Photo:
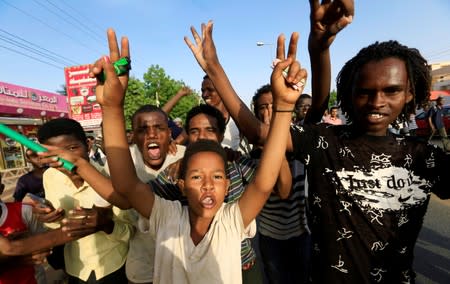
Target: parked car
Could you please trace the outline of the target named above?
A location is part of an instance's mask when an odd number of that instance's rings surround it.
[[[431,133],[430,127],[428,121],[427,112],[423,112],[415,116],[417,127],[416,131],[416,135],[419,136],[429,136]],[[450,105],[445,105],[444,107],[443,105],[444,111],[444,124],[447,131],[447,134],[450,135]],[[434,134],[438,136],[438,133]]]

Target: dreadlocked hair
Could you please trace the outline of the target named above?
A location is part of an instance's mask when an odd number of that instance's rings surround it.
[[[408,113],[429,99],[431,82],[431,76],[429,67],[427,62],[417,49],[405,46],[394,40],[382,42],[376,42],[360,50],[357,55],[348,61],[341,70],[338,75],[336,80],[337,94],[337,100],[348,122],[352,122],[354,117],[354,110],[352,104],[352,96],[354,88],[354,84],[358,74],[362,67],[369,62],[374,61],[379,61],[388,58],[397,58],[405,62],[410,90],[413,96],[412,100],[404,106],[402,112],[397,120],[397,123],[405,122],[408,117]]]

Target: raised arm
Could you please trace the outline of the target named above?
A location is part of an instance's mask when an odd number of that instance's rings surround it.
[[[240,130],[249,141],[253,144],[263,145],[268,133],[269,126],[262,123],[257,119],[243,101],[239,98],[219,61],[214,43],[212,37],[213,24],[210,20],[207,24],[202,24],[201,28],[202,32],[201,37],[197,32],[195,28],[191,26],[191,30],[195,43],[192,43],[188,37],[184,37],[184,39],[200,66],[212,81],[225,106],[235,122],[236,122]]]
[[[292,187],[292,175],[291,170],[289,166],[289,164],[286,158],[284,158],[281,165],[280,172],[278,178],[276,182],[276,189],[278,196],[282,199],[286,199],[289,197]]]
[[[310,32],[308,42],[308,48],[310,56],[311,71],[312,93],[313,96],[311,108],[309,109],[305,119],[305,123],[317,123],[321,121],[324,112],[328,106],[329,95],[331,83],[331,66],[330,53],[329,49],[337,34],[339,32],[352,22],[354,13],[354,5],[353,0],[344,0],[326,1],[314,0],[310,0]]]
[[[304,83],[300,85],[300,88],[295,89],[291,86],[305,81],[307,75],[305,70],[301,68],[299,63],[295,61],[298,37],[298,33],[293,33],[289,45],[288,57],[286,59],[284,50],[285,40],[284,35],[280,35],[277,42],[277,57],[280,61],[274,68],[271,78],[271,82],[273,98],[273,115],[267,140],[264,146],[260,163],[254,178],[249,184],[239,201],[239,205],[245,227],[257,216],[264,205],[272,190],[279,175],[282,162],[285,157],[286,148],[289,137],[289,131],[292,111],[298,98],[303,90]],[[285,79],[281,73],[289,66],[289,73]]]
[[[164,112],[168,115],[179,101],[184,97],[192,93],[192,91],[187,87],[181,87],[179,91],[166,102],[161,108]]]
[[[96,77],[105,71],[106,77],[104,84],[98,84],[96,88],[96,94],[97,100],[102,107],[103,115],[103,122],[104,140],[111,177],[111,179],[114,190],[126,197],[132,206],[142,215],[147,218],[149,217],[153,206],[154,196],[150,186],[140,181],[136,174],[135,168],[130,154],[125,131],[125,121],[123,105],[128,82],[128,74],[118,77],[115,73],[112,63],[118,60],[122,57],[130,57],[128,38],[123,37],[121,41],[121,49],[119,49],[115,33],[111,28],[107,31],[110,54],[110,57],[105,56],[97,61],[91,70],[90,77]]]

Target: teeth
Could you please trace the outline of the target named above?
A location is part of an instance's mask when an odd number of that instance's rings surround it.
[[[370,114],[370,117],[375,118],[381,118],[384,116],[380,114]]]
[[[208,197],[206,197],[206,198],[202,200],[202,203],[206,205],[211,205],[213,202],[212,198]]]
[[[148,146],[148,148],[157,147],[159,146],[155,143],[150,143]]]

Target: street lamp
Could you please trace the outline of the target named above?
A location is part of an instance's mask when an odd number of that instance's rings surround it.
[[[262,41],[258,41],[257,40],[256,45],[259,47],[267,45],[274,45],[271,43],[266,43]]]

